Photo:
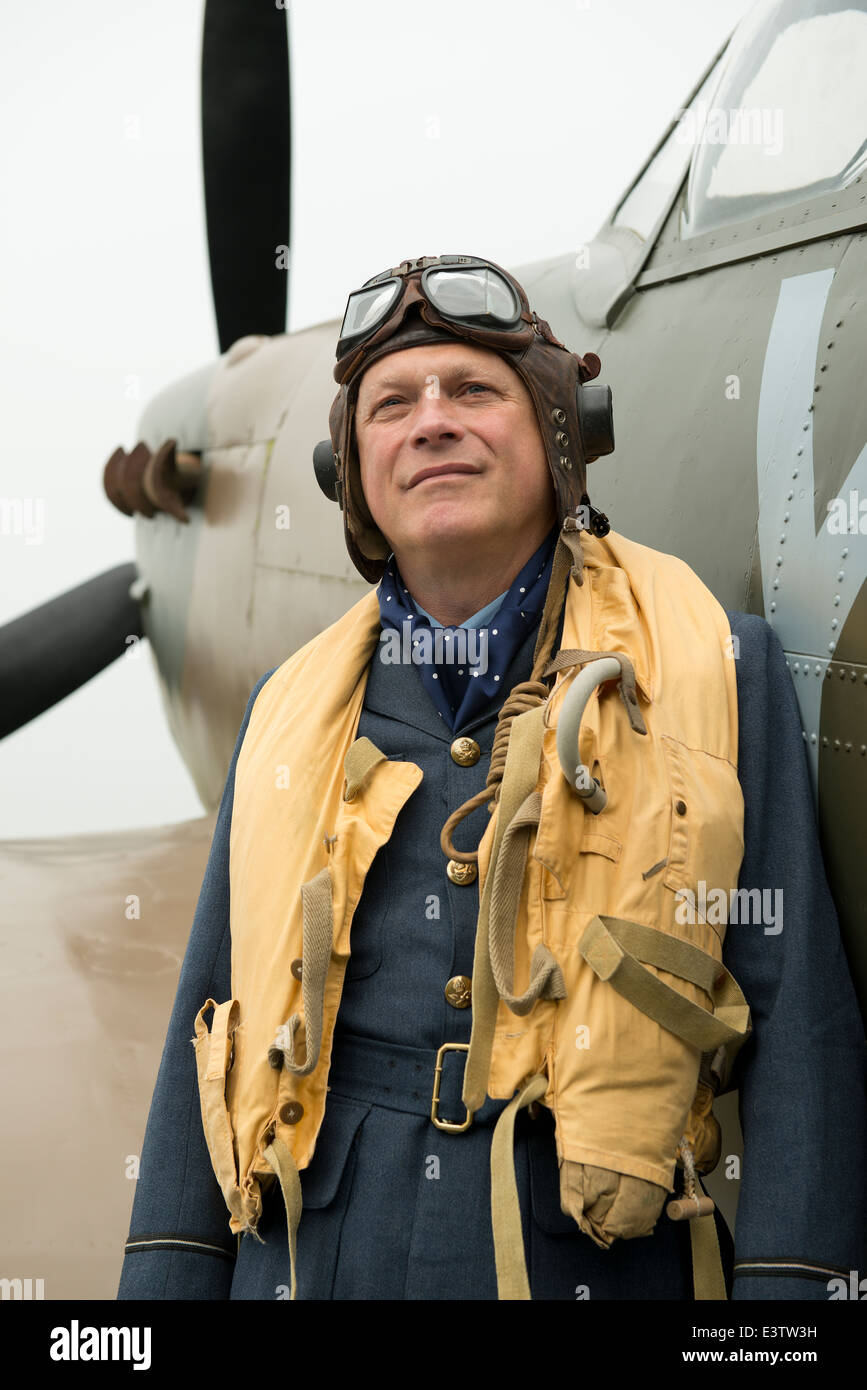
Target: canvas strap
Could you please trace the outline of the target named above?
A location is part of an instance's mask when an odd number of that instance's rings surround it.
[[[281,1139],[275,1138],[264,1151],[264,1155],[276,1173],[280,1186],[286,1210],[290,1267],[290,1299],[295,1301],[297,1288],[296,1271],[297,1241],[297,1233],[302,1211],[302,1193],[299,1173],[291,1152]]]
[[[548,1084],[545,1075],[535,1075],[526,1082],[503,1111],[494,1130],[491,1148],[491,1210],[499,1300],[529,1300],[531,1296],[527,1274],[520,1209],[514,1163],[514,1130],[518,1111],[544,1095]]]

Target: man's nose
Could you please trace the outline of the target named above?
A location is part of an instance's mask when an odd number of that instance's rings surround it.
[[[463,437],[464,431],[447,397],[440,394],[433,389],[428,392],[427,388],[418,401],[412,420],[411,440],[414,445],[452,441]]]

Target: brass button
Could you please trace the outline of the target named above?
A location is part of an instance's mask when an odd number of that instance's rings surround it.
[[[470,884],[476,880],[478,873],[476,865],[472,863],[465,863],[449,859],[446,868],[447,875],[452,882],[459,885],[465,885]]]
[[[300,1102],[294,1101],[290,1101],[282,1106],[279,1113],[281,1121],[286,1124],[293,1125],[299,1122],[305,1112],[303,1106]]]
[[[684,816],[687,811],[686,803],[682,800],[678,800],[675,804],[675,811],[680,816]]]
[[[290,970],[292,975],[296,980],[301,981],[302,977],[302,961],[300,958],[295,960],[291,963]]]
[[[474,740],[467,737],[460,737],[453,742],[450,749],[451,756],[454,762],[461,766],[471,766],[477,763],[481,754],[480,745]]]
[[[460,1009],[469,1007],[471,1003],[471,978],[461,975],[451,978],[446,984],[444,992],[447,1002],[453,1007]]]

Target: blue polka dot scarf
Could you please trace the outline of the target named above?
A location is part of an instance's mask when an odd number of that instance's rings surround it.
[[[443,719],[452,732],[462,728],[508,694],[503,683],[510,664],[528,632],[537,625],[544,607],[558,534],[556,525],[505,593],[459,627],[442,627],[416,604],[403,582],[394,554],[390,555],[378,591],[382,628],[379,657],[382,662],[410,662],[417,666],[421,678]]]

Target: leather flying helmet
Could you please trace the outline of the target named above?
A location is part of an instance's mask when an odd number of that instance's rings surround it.
[[[337,346],[334,378],[341,386],[329,412],[330,441],[324,441],[314,450],[314,468],[322,490],[342,507],[346,547],[355,566],[368,582],[379,582],[391,549],[373,520],[363,495],[353,423],[359,383],[364,370],[382,356],[411,347],[443,341],[466,341],[496,351],[522,378],[533,401],[553,483],[560,527],[567,515],[578,516],[581,527],[603,537],[610,528],[606,517],[591,507],[586,491],[586,464],[614,450],[611,388],[602,384],[588,385],[599,373],[600,361],[596,353],[574,354],[554,335],[548,323],[531,310],[524,288],[501,266],[472,256],[449,255],[408,260],[366,282],[362,288],[349,296]]]

